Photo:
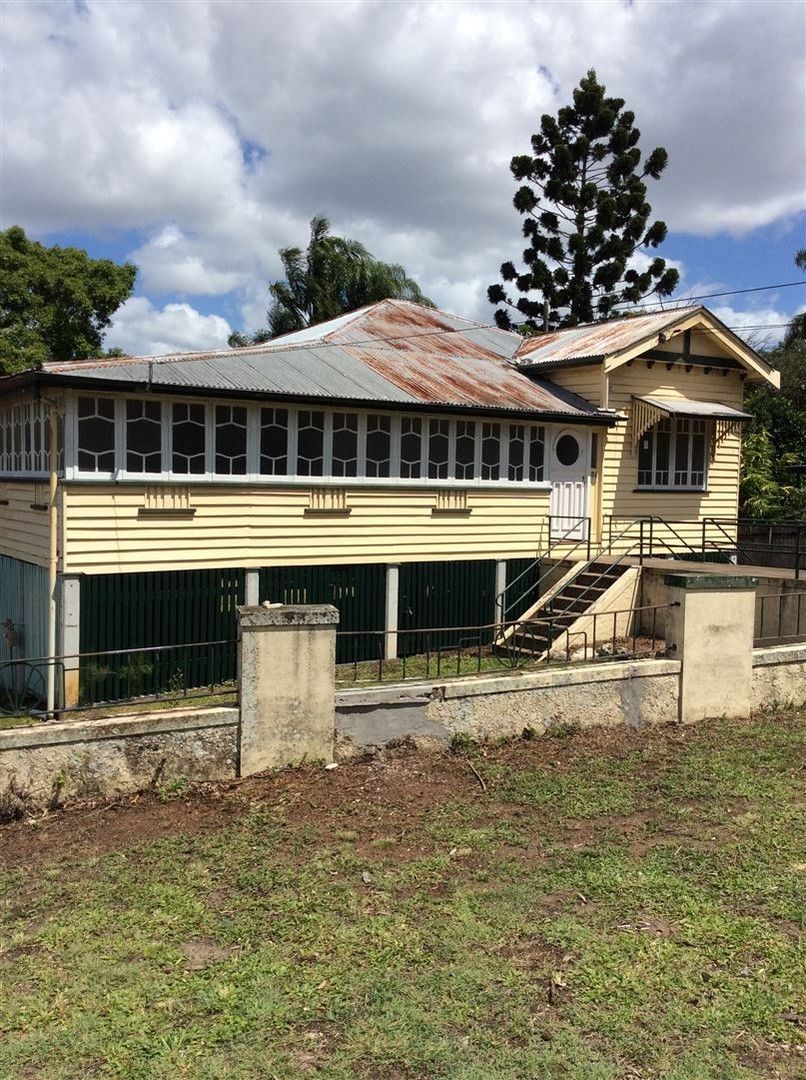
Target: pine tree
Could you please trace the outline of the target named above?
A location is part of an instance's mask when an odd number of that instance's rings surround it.
[[[639,301],[649,295],[670,296],[679,281],[678,272],[656,256],[643,269],[629,263],[633,256],[658,247],[666,237],[667,227],[661,220],[650,224],[651,207],[646,199],[646,178],[658,179],[669,161],[665,148],[656,148],[642,161],[634,114],[624,108],[624,99],[609,97],[591,69],[573,92],[573,105],[560,109],[556,117],[546,114],[541,117],[540,132],[531,136],[532,153],[513,157],[510,167],[515,180],[523,182],[512,200],[517,211],[524,216],[523,233],[529,243],[523,253],[524,270],[520,273],[511,261],[501,266],[501,278],[521,294],[514,300],[501,283],[488,287],[488,299],[496,306],[495,321],[504,329],[514,328],[510,312],[516,311],[526,318],[519,326],[528,333],[543,328],[546,304],[549,327],[571,326],[609,317],[617,304]]]

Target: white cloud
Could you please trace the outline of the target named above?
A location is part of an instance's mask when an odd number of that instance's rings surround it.
[[[767,346],[780,341],[792,316],[779,307],[771,306],[752,308],[738,308],[725,303],[712,303],[710,309],[718,318],[755,347]]]
[[[403,263],[434,301],[489,320],[486,288],[500,264],[523,247],[507,163],[514,152],[525,152],[542,111],[557,111],[589,65],[636,113],[644,149],[666,145],[671,162],[660,183],[650,185],[650,202],[673,231],[740,233],[786,219],[804,206],[804,72],[801,47],[806,9],[795,3],[759,4],[578,2],[574,4],[466,3],[384,4],[369,2],[257,4],[244,1],[90,3],[5,5],[1,227],[17,221],[33,232],[135,230],[140,237],[132,254],[146,293],[187,297],[236,292],[245,326],[263,322],[266,281],[280,273],[277,247],[304,243],[311,214],[327,212],[336,231],[362,239],[379,258]]]
[[[105,340],[105,346],[122,348],[128,355],[154,355],[185,351],[200,351],[225,348],[232,329],[227,321],[218,315],[204,315],[186,303],[169,303],[159,310],[145,296],[131,297],[117,312]]]

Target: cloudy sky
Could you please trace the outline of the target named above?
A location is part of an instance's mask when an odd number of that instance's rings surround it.
[[[671,163],[648,197],[671,231],[661,253],[680,264],[683,296],[806,279],[792,264],[794,248],[806,245],[805,4],[794,2],[645,2],[402,3],[343,0],[327,3],[87,0],[6,2],[2,6],[2,132],[0,228],[18,224],[46,243],[73,244],[139,267],[136,295],[120,310],[106,344],[146,353],[225,345],[229,330],[263,325],[267,282],[280,273],[277,247],[306,242],[308,220],[315,212],[329,215],[335,232],[362,240],[377,257],[402,263],[440,307],[489,322],[492,311],[484,296],[502,261],[517,256],[523,246],[508,165],[512,154],[526,152],[542,112],[556,112],[589,66],[635,111],[645,151],[664,144]],[[806,288],[798,286],[707,301],[730,326],[777,325],[806,306]]]

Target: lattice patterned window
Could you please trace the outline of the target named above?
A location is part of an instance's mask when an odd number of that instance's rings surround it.
[[[243,406],[225,406],[215,407],[215,473],[221,475],[245,475],[247,471],[247,409]]]
[[[450,442],[450,424],[449,420],[431,419],[429,425],[428,454],[428,476],[432,479],[444,479],[448,478]]]
[[[475,474],[476,426],[475,421],[456,420],[456,443],[454,473],[455,480],[472,480]]]
[[[544,480],[545,432],[544,426],[530,426],[528,438],[528,474],[527,478],[529,482],[538,482]]]
[[[706,478],[707,424],[704,420],[679,418],[663,420],[647,430],[640,438],[638,449],[638,486],[651,488],[704,488]]]
[[[366,461],[366,477],[388,478],[391,473],[391,420],[390,416],[369,414],[367,418]]]
[[[422,446],[423,422],[421,418],[404,416],[401,420],[400,465],[400,476],[405,479],[419,479],[422,474]]]
[[[299,410],[298,418],[297,474],[301,476],[322,476],[324,471],[324,437],[325,415],[323,411],[309,410]]]
[[[78,397],[78,467],[80,471],[91,472],[112,473],[115,469],[115,402],[110,398]]]
[[[501,448],[501,424],[484,422],[482,426],[481,459],[481,480],[498,480],[500,476]]]
[[[205,406],[201,404],[174,403],[172,407],[172,472],[182,475],[193,475],[204,474],[206,470],[205,448],[206,444],[206,415]]]
[[[160,473],[162,468],[161,442],[162,438],[162,405],[157,401],[127,400],[125,404],[126,452],[126,471],[134,473]]]
[[[335,412],[333,416],[332,447],[332,475],[342,477],[356,477],[358,473],[358,415],[353,413]]]
[[[525,425],[509,424],[509,451],[508,478],[510,482],[518,482],[523,480],[524,476],[525,432]]]
[[[288,410],[284,408],[262,408],[260,412],[260,474],[265,475],[288,475]]]

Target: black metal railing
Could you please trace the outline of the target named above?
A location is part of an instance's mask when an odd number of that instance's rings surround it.
[[[754,646],[758,647],[806,642],[806,590],[789,590],[773,594],[757,594],[755,608],[754,635]]]
[[[511,619],[515,611],[523,612],[524,606],[529,607],[531,602],[539,598],[544,589],[549,578],[556,570],[554,564],[544,572],[539,571],[541,562],[552,557],[561,549],[562,558],[567,559],[584,552],[585,561],[589,561],[591,557],[591,517],[565,518],[559,519],[565,522],[572,521],[571,525],[557,536],[552,538],[552,518],[550,514],[548,520],[549,532],[549,542],[545,551],[541,552],[529,566],[509,582],[496,598],[496,609],[503,622]],[[581,525],[583,534],[581,538],[574,535]],[[536,567],[538,574],[537,581],[533,580]],[[524,581],[529,581],[528,585],[524,588]],[[571,547],[566,546],[574,540]]]
[[[336,665],[337,688],[353,686],[497,674],[507,671],[546,665],[564,665],[576,662],[657,658],[666,653],[665,616],[672,605],[637,606],[608,612],[535,618],[465,627],[430,627],[407,631],[339,631],[336,639],[363,637],[362,654],[366,655],[371,647],[375,659]],[[572,629],[575,623],[582,623],[579,629]]]
[[[0,663],[0,715],[44,714],[47,708],[46,691],[49,669],[55,669],[56,696],[55,711],[60,714],[94,711],[157,702],[179,706],[201,699],[237,698],[234,662],[236,643],[230,639],[117,650],[99,651],[67,655],[54,658],[41,657]]]
[[[793,570],[796,580],[806,571],[806,522],[772,522],[767,520],[708,516],[698,520],[670,519],[658,516],[647,516],[636,520],[640,533],[640,558],[673,557],[686,561],[729,563]],[[614,528],[621,529],[629,519],[611,516],[607,520],[606,531],[610,537]]]

